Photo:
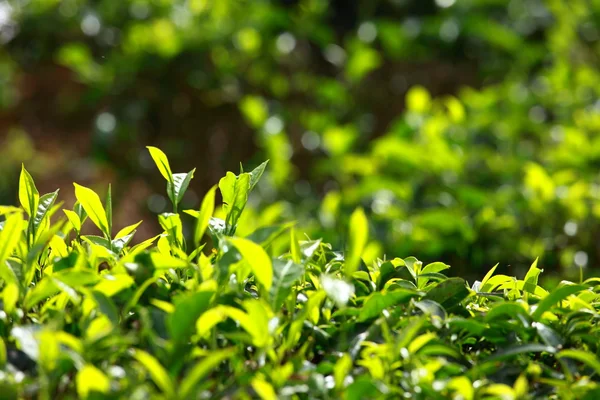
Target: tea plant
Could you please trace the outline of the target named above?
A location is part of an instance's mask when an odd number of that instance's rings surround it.
[[[75,184],[76,205],[62,211],[57,192],[40,195],[30,174],[22,168],[19,195],[21,207],[1,206],[0,257],[2,308],[0,315],[0,398],[68,399],[72,398],[177,399],[227,398],[232,399],[370,399],[374,398],[471,399],[598,398],[600,375],[598,317],[598,277],[580,283],[562,282],[552,293],[537,285],[541,270],[535,261],[523,279],[497,274],[494,266],[482,280],[469,285],[462,278],[443,275],[449,266],[440,262],[425,265],[414,257],[383,259],[367,264],[362,261],[370,226],[361,208],[352,213],[347,248],[338,252],[318,238],[302,238],[292,225],[262,227],[243,238],[235,234],[249,195],[266,168],[266,162],[250,172],[229,173],[205,195],[199,210],[182,210],[196,220],[193,234],[185,238],[178,205],[195,172],[172,173],[167,157],[157,147],[148,149],[165,181],[174,212],[158,215],[162,234],[132,245],[139,222],[113,233],[111,191],[109,186],[104,201],[92,189]],[[83,224],[93,224],[101,235],[84,234]],[[223,199],[222,207],[215,209],[217,186]]]

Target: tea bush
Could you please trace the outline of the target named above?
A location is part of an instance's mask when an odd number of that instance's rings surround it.
[[[539,255],[548,271],[571,279],[581,265],[592,269],[600,265],[600,254],[595,239],[600,234],[599,121],[600,75],[600,3],[596,0],[379,0],[357,1],[307,0],[92,0],[0,0],[0,131],[23,131],[37,139],[38,147],[15,133],[0,149],[0,201],[10,202],[17,190],[11,171],[17,172],[25,155],[40,184],[60,176],[68,183],[91,163],[113,172],[109,180],[124,187],[143,174],[147,190],[157,190],[143,155],[136,154],[144,143],[156,143],[171,154],[174,166],[194,163],[204,172],[192,183],[195,193],[203,193],[222,173],[222,165],[235,166],[238,160],[272,159],[263,195],[268,206],[277,198],[290,210],[281,218],[309,222],[301,228],[341,249],[349,214],[360,205],[370,217],[372,237],[381,254],[418,254],[425,260],[445,259],[461,274],[480,276],[494,259],[516,267],[514,273]],[[119,189],[114,203],[134,202]],[[71,159],[74,152],[82,158],[76,162],[58,162]]]
[[[19,184],[20,207],[3,206],[0,236],[0,280],[2,287],[2,311],[0,315],[0,398],[68,399],[72,398],[183,399],[223,398],[240,399],[414,398],[419,399],[533,399],[537,398],[594,399],[599,395],[598,277],[575,283],[564,281],[550,292],[537,283],[542,271],[535,261],[522,279],[497,273],[497,265],[480,280],[469,284],[462,278],[444,276],[450,265],[438,262],[425,265],[414,257],[364,260],[371,225],[360,207],[351,214],[347,248],[337,249],[320,239],[303,236],[292,223],[262,227],[241,237],[242,216],[250,194],[266,168],[267,162],[248,172],[229,173],[207,192],[198,210],[179,210],[178,206],[195,172],[173,173],[166,155],[155,147],[148,148],[165,183],[173,211],[158,216],[163,233],[132,245],[139,223],[112,232],[112,194],[109,186],[104,202],[92,189],[74,184],[77,201],[72,210],[62,209],[56,192],[40,195],[30,174],[23,167]],[[183,235],[184,213],[195,220],[193,235]],[[100,235],[87,234],[84,225],[94,225]],[[215,208],[217,186],[223,199],[222,206]]]

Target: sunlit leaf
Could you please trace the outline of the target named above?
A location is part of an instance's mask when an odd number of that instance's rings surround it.
[[[156,385],[168,396],[173,396],[174,392],[174,386],[170,377],[167,372],[155,357],[148,353],[138,349],[133,350],[133,357],[143,365]]]
[[[19,200],[21,205],[28,215],[32,218],[36,214],[38,207],[39,197],[39,193],[31,176],[22,164],[22,166],[19,183]]]
[[[231,243],[235,246],[243,257],[248,263],[258,283],[260,283],[266,290],[270,290],[273,283],[273,267],[271,259],[261,246],[249,240],[241,238],[230,238]]]
[[[105,394],[109,393],[110,389],[110,380],[102,371],[92,365],[87,364],[77,373],[76,382],[77,392],[80,398],[87,399],[89,395],[95,392]]]
[[[213,215],[215,206],[215,197],[217,186],[211,187],[207,193],[203,198],[198,216],[194,233],[194,244],[198,246],[209,224],[210,219]]]
[[[147,146],[151,156],[161,174],[168,182],[172,182],[173,180],[172,174],[167,156],[159,149],[155,147],[151,146]]]
[[[359,208],[354,211],[350,218],[349,243],[345,266],[345,272],[347,276],[351,276],[358,268],[360,264],[362,254],[368,239],[368,223],[363,210]]]
[[[106,216],[106,212],[98,195],[92,190],[86,187],[74,183],[75,191],[75,196],[89,217],[96,226],[108,237],[110,236],[109,228],[109,224]]]

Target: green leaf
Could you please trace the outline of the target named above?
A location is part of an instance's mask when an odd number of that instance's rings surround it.
[[[14,310],[19,298],[19,286],[13,282],[8,282],[4,288],[3,293],[3,302],[4,310],[6,314],[11,315]]]
[[[87,220],[88,216],[86,212],[79,201],[77,201],[74,205],[73,209],[77,214],[82,225],[86,220]]]
[[[134,232],[142,222],[143,221],[138,221],[140,222],[125,227],[118,232],[115,237],[115,239],[119,239],[127,236]]]
[[[106,315],[114,326],[119,326],[119,314],[117,309],[115,305],[110,298],[103,293],[99,291],[92,290],[91,294],[99,309],[102,313]]]
[[[435,262],[429,264],[422,269],[421,274],[433,273],[437,273],[450,268],[450,266],[444,263],[440,262]]]
[[[503,302],[505,303],[494,304],[485,317],[485,321],[491,321],[496,318],[501,317],[504,319],[511,318],[517,319],[527,316],[527,311],[520,305],[516,303],[512,302]]]
[[[446,309],[448,309],[458,304],[470,295],[471,291],[467,288],[466,283],[462,278],[450,278],[437,284],[432,288],[428,292],[424,299],[434,301],[440,304]]]
[[[11,282],[18,283],[17,279],[12,270],[9,269],[6,263],[8,257],[10,257],[20,241],[25,224],[21,213],[9,214],[4,222],[4,226],[0,234],[0,277],[7,282]],[[25,286],[30,283],[24,282]]]
[[[509,346],[496,352],[486,359],[485,362],[496,361],[511,357],[517,355],[529,353],[538,353],[542,352],[555,353],[556,349],[553,347],[536,343],[529,343],[529,344]]]
[[[556,289],[538,303],[535,309],[532,314],[532,318],[538,322],[542,316],[544,312],[548,311],[557,303],[564,300],[569,296],[576,293],[588,289],[588,287],[584,285],[565,285]]]
[[[188,188],[190,182],[194,175],[196,168],[187,173],[177,173],[172,175],[172,183],[170,180],[167,184],[167,192],[170,199],[176,211],[178,205],[181,201],[185,193]]]
[[[538,334],[545,344],[557,348],[563,347],[564,341],[560,335],[547,325],[537,322],[532,324],[537,330]]]
[[[197,248],[206,230],[209,225],[210,219],[214,213],[215,203],[215,195],[217,187],[215,184],[206,194],[203,198],[198,217],[194,234],[194,243]]]
[[[118,254],[130,243],[133,238],[135,232],[136,231],[132,232],[126,236],[115,239],[111,241],[111,247],[112,251],[116,254]]]
[[[79,397],[86,400],[90,394],[95,392],[105,394],[109,393],[110,389],[110,380],[102,371],[90,364],[86,364],[77,374],[76,379],[76,386]]]
[[[343,400],[361,400],[371,398],[380,398],[381,393],[378,387],[370,377],[362,375],[364,376],[361,376],[348,386],[344,392]]]
[[[111,186],[110,184],[108,185],[107,196],[105,202],[106,215],[109,238],[112,233],[112,201]]]
[[[130,287],[135,283],[132,277],[124,273],[114,275],[108,274],[102,275],[100,280],[93,288],[93,290],[102,293],[107,296],[111,297],[124,290]]]
[[[286,230],[289,228],[290,224],[280,224],[276,225],[266,226],[259,228],[245,238],[261,245],[265,249],[269,247],[274,240]]]
[[[251,385],[254,390],[262,400],[277,400],[278,398],[276,393],[273,387],[270,383],[265,380],[263,376],[259,374],[252,379]]]
[[[361,322],[380,316],[383,310],[387,308],[407,301],[414,297],[418,296],[418,293],[411,291],[402,289],[398,289],[393,291],[383,293],[379,292],[372,293],[365,301],[360,310],[358,321]]]
[[[499,286],[508,282],[511,282],[515,279],[506,275],[501,274],[499,275],[492,276],[480,285],[479,293],[488,293]]]
[[[424,288],[429,281],[429,274],[435,274],[450,268],[450,266],[444,263],[440,262],[435,262],[430,264],[429,264],[422,269],[419,275],[419,288]]]
[[[211,291],[201,291],[185,297],[177,302],[174,313],[169,314],[168,325],[171,336],[174,341],[180,343],[185,343],[195,331],[195,323],[203,312],[207,311],[214,293]]]
[[[297,264],[290,260],[286,261],[279,259],[275,259],[273,262],[273,283],[270,291],[270,295],[273,309],[280,309],[285,300],[291,292],[291,288],[304,274],[304,266]]]
[[[532,294],[535,294],[539,276],[543,270],[537,268],[538,259],[537,258],[531,266],[525,277],[524,282],[523,290]]]
[[[334,368],[334,378],[335,386],[340,389],[344,387],[344,382],[346,377],[350,372],[353,364],[352,359],[350,355],[345,352],[337,361]]]
[[[222,194],[223,200],[223,210],[225,211],[226,215],[227,234],[233,235],[236,229],[238,221],[245,207],[248,200],[250,176],[250,173],[243,173],[238,176],[230,172],[228,172],[225,177],[220,180],[219,184],[219,188]]]
[[[224,361],[236,354],[235,349],[225,349],[211,352],[191,369],[183,379],[179,385],[178,398],[183,399],[191,398],[194,389],[198,384],[203,379],[212,371],[216,368]]]
[[[54,191],[56,192],[49,193],[42,196],[39,200],[38,208],[33,221],[34,233],[36,232],[41,225],[48,212],[52,207],[58,195],[59,190]]]
[[[600,374],[600,360],[591,353],[576,349],[567,349],[559,352],[556,357],[560,359],[565,358],[573,359],[581,362],[585,364],[594,370],[596,374]]]
[[[77,213],[73,211],[64,209],[62,211],[64,212],[67,218],[77,233],[81,232],[81,221]]]
[[[0,368],[4,368],[6,364],[7,360],[7,355],[6,346],[4,341],[1,337],[0,340]]]
[[[493,275],[499,264],[496,264],[495,266],[490,269],[483,279],[480,285],[480,288],[483,290],[484,287],[489,280]]]
[[[350,217],[349,240],[349,246],[347,255],[345,258],[345,264],[344,268],[346,276],[351,276],[358,268],[361,261],[361,257],[368,240],[368,223],[366,217],[362,208],[357,208]]]
[[[155,147],[151,146],[146,146],[159,171],[164,178],[169,182],[173,182],[173,175],[171,171],[167,157],[161,150]]]
[[[184,240],[183,233],[183,228],[181,220],[179,214],[171,213],[164,213],[159,216],[159,222],[162,228],[167,232],[168,236],[169,243],[176,248],[183,249]]]
[[[268,159],[267,161],[266,161],[262,163],[252,171],[250,172],[250,176],[249,191],[252,191],[262,176],[264,172],[269,161]]]
[[[172,398],[174,394],[174,386],[172,381],[167,372],[159,362],[159,361],[150,354],[144,351],[137,349],[133,350],[133,356],[148,372],[153,381],[161,390],[164,393],[170,398]]]
[[[302,259],[302,255],[299,242],[296,235],[295,228],[290,229],[290,251],[292,258],[293,261],[298,264],[300,263]]]
[[[107,238],[110,237],[109,224],[106,216],[106,212],[98,195],[92,190],[86,187],[74,183],[75,191],[75,195],[78,201],[94,224],[104,233]]]
[[[27,171],[23,164],[22,166],[19,183],[19,200],[22,206],[30,218],[34,216],[37,211],[39,199],[39,193],[31,176]]]
[[[271,259],[261,246],[247,239],[239,238],[230,238],[229,240],[237,249],[246,261],[248,262],[257,282],[261,284],[267,291],[271,289],[273,282],[273,267]]]

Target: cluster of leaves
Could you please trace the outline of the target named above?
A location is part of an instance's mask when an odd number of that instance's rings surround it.
[[[425,265],[414,257],[362,261],[370,233],[366,217],[361,208],[352,212],[348,247],[341,253],[319,239],[300,240],[294,227],[288,225],[264,227],[242,238],[236,230],[250,193],[265,170],[266,162],[250,172],[228,173],[218,184],[224,204],[215,210],[216,185],[206,195],[199,210],[184,210],[197,220],[192,240],[184,237],[180,215],[176,212],[158,215],[164,233],[131,246],[138,224],[124,228],[113,236],[110,187],[104,203],[92,189],[75,184],[76,205],[58,218],[57,192],[40,196],[32,178],[23,167],[20,182],[20,208],[3,205],[0,235],[0,273],[2,308],[0,315],[0,395],[4,398],[131,398],[196,399],[207,398],[263,399],[372,398],[462,399],[595,398],[599,395],[598,278],[578,283],[563,282],[550,293],[537,284],[541,271],[534,262],[523,280],[495,273],[496,266],[481,280],[469,286],[463,278],[448,278],[442,273],[450,267],[440,262]],[[164,153],[152,146],[149,151],[165,181],[174,212],[194,173],[174,174]],[[90,221],[103,235],[82,234],[82,225]],[[204,236],[211,240],[212,251],[205,249]]]
[[[600,214],[597,166],[600,155],[598,108],[600,81],[598,56],[600,8],[596,0],[528,0],[505,2],[494,0],[375,0],[351,3],[322,0],[275,1],[203,0],[135,0],[116,2],[109,0],[17,0],[2,8],[6,16],[0,23],[0,107],[15,121],[28,121],[23,129],[52,133],[49,126],[87,120],[95,154],[117,166],[120,176],[139,176],[138,157],[129,156],[134,143],[159,143],[173,154],[209,160],[246,160],[255,142],[263,150],[254,157],[271,159],[270,189],[263,192],[267,204],[284,197],[267,197],[267,193],[283,193],[293,206],[294,220],[315,222],[302,228],[340,247],[345,243],[337,233],[346,226],[349,214],[360,204],[371,217],[373,237],[384,251],[421,254],[424,259],[449,259],[454,266],[482,273],[489,259],[521,264],[545,253],[544,264],[565,274],[576,266],[596,266],[600,260],[596,244]],[[48,96],[30,97],[30,88],[42,88],[58,82],[48,92],[56,96],[56,112],[43,119]],[[23,154],[23,144],[3,147],[2,167],[21,164],[12,154]],[[312,212],[321,202],[322,187],[337,189],[328,193],[317,222]],[[207,162],[202,178],[206,187],[219,177],[205,177],[216,169]],[[406,111],[397,116],[408,88],[420,83],[429,89],[415,88],[405,98]],[[31,152],[31,167],[43,172],[42,159]],[[7,202],[14,183],[0,180]],[[455,93],[456,97],[432,97],[429,93]],[[32,125],[30,114],[42,121],[39,130]],[[459,83],[479,88],[459,92]]]

